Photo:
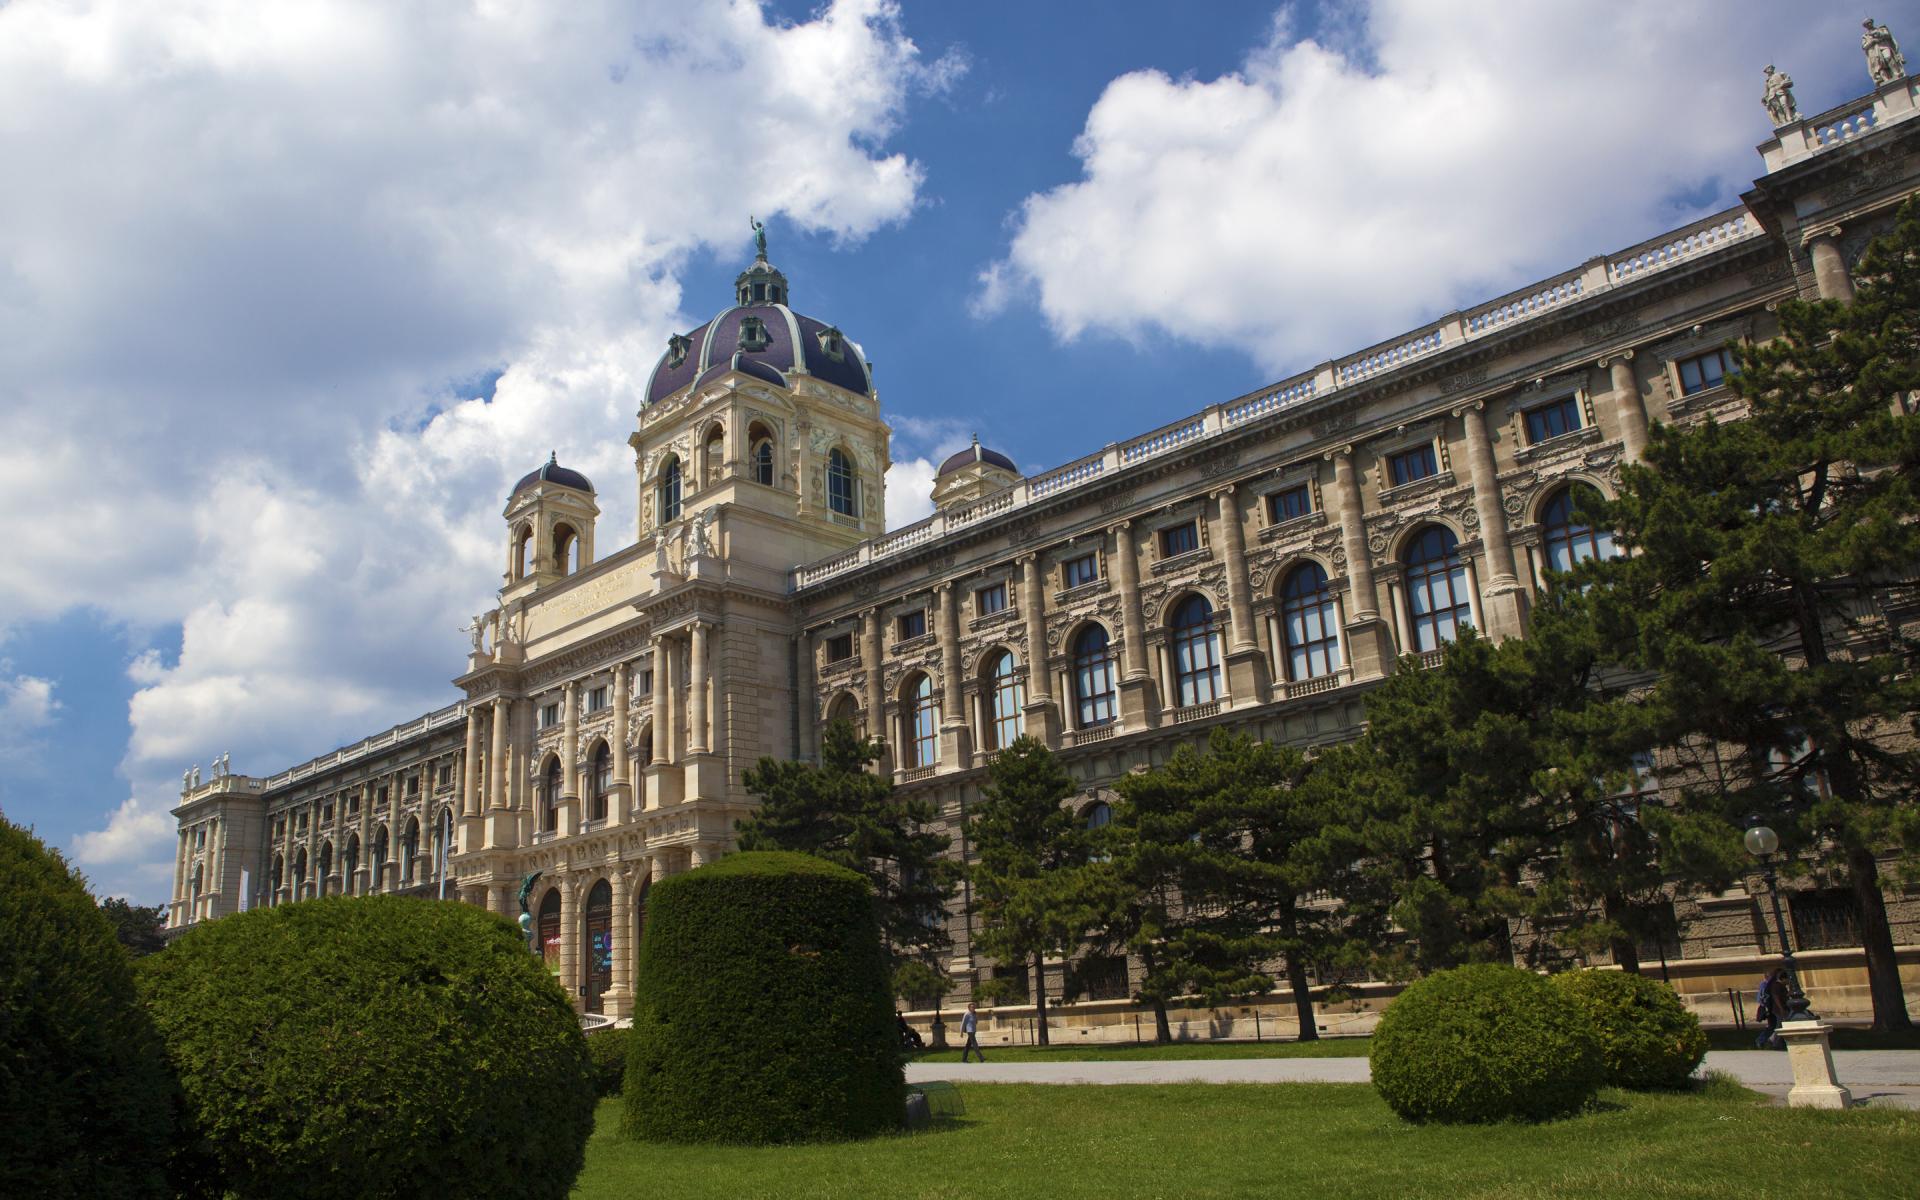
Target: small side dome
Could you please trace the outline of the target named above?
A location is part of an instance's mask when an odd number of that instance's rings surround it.
[[[513,496],[528,488],[543,482],[592,494],[595,490],[589,479],[580,473],[557,464],[557,452],[550,452],[549,461],[534,471],[522,477],[512,490]]]
[[[943,477],[977,463],[991,465],[1018,475],[1019,471],[1015,463],[1007,456],[999,452],[982,447],[976,434],[970,446],[952,455],[944,461],[936,473],[936,477]]]

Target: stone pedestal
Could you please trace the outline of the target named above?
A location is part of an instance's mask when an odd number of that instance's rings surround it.
[[[1122,680],[1118,685],[1121,723],[1129,731],[1158,726],[1160,717],[1160,705],[1155,684],[1151,676],[1143,675]]]
[[[1779,1035],[1786,1043],[1795,1084],[1787,1097],[1788,1106],[1844,1110],[1852,1104],[1851,1093],[1839,1084],[1835,1075],[1830,1045],[1830,1026],[1814,1019],[1786,1021],[1779,1027]]]
[[[1375,615],[1351,621],[1345,628],[1346,645],[1355,679],[1378,678],[1390,673],[1396,660],[1393,639],[1386,622]]]
[[[1249,647],[1228,652],[1225,658],[1227,682],[1227,690],[1233,701],[1232,707],[1237,708],[1266,702],[1271,687],[1265,653],[1256,647]]]

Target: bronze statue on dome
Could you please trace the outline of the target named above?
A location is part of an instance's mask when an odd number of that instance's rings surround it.
[[[760,222],[750,214],[750,226],[753,230],[755,235],[756,256],[761,259],[765,259],[767,254],[767,246],[764,223]]]

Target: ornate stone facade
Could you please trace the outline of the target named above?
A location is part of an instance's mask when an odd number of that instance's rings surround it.
[[[739,280],[738,305],[668,345],[631,434],[640,504],[635,543],[595,561],[592,485],[552,463],[519,486],[507,507],[509,566],[498,610],[476,619],[458,704],[272,777],[221,776],[182,794],[174,925],[307,895],[392,890],[451,895],[517,916],[523,889],[538,945],[585,1009],[625,1014],[649,882],[724,852],[753,801],[740,780],[757,758],[812,756],[824,718],[845,714],[885,741],[897,785],[926,791],[956,838],[996,744],[1018,729],[1053,746],[1094,805],[1106,785],[1223,725],[1305,747],[1355,736],[1367,692],[1405,653],[1431,658],[1463,623],[1499,638],[1522,635],[1545,571],[1595,538],[1566,517],[1569,488],[1614,492],[1622,465],[1642,455],[1651,423],[1738,418],[1721,347],[1770,336],[1775,303],[1792,295],[1850,296],[1853,258],[1920,182],[1920,128],[1906,77],[1830,114],[1784,120],[1761,150],[1766,171],[1739,205],[1034,477],[984,471],[977,446],[931,519],[883,533],[888,434],[857,343],[785,307],[786,280],[761,257]],[[1684,902],[1670,974],[1703,1004],[1755,972],[1755,898],[1739,891]],[[1807,964],[1831,1011],[1856,1008],[1857,961],[1840,948]],[[972,956],[973,915],[963,891],[949,918],[960,999],[992,966]],[[1889,896],[1902,943],[1920,938],[1920,904]]]

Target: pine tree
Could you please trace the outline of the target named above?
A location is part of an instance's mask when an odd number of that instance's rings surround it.
[[[1920,843],[1919,756],[1894,740],[1912,737],[1920,687],[1912,671],[1920,657],[1902,612],[1913,596],[1920,549],[1920,421],[1904,407],[1920,382],[1920,212],[1912,201],[1899,214],[1893,235],[1873,245],[1862,265],[1855,303],[1783,301],[1777,340],[1732,350],[1740,370],[1728,383],[1751,407],[1746,420],[1653,430],[1644,465],[1625,468],[1621,496],[1600,514],[1631,554],[1613,563],[1582,566],[1599,629],[1610,650],[1629,666],[1653,672],[1649,695],[1668,743],[1719,757],[1711,784],[1688,794],[1693,810],[1722,820],[1728,842],[1749,813],[1769,820],[1791,853],[1847,881],[1859,920],[1877,1029],[1910,1028],[1881,891],[1880,852]]]
[[[743,776],[746,788],[761,799],[760,807],[737,825],[742,850],[787,850],[812,854],[862,873],[873,888],[879,922],[894,972],[913,961],[934,969],[952,942],[945,928],[946,908],[959,878],[959,866],[947,857],[952,838],[935,828],[936,815],[929,801],[898,795],[889,780],[869,769],[881,756],[879,743],[860,737],[849,721],[835,720],[823,729],[820,764],[763,758]]]
[[[1083,890],[1089,881],[1079,870],[1094,861],[1094,843],[1082,819],[1065,804],[1076,792],[1075,784],[1044,744],[1024,734],[990,760],[987,780],[967,825],[975,860],[970,869],[975,905],[981,920],[975,944],[1000,962],[1031,964],[1038,1043],[1048,1045],[1044,961],[1049,953],[1066,957],[1079,947],[1085,928]]]

